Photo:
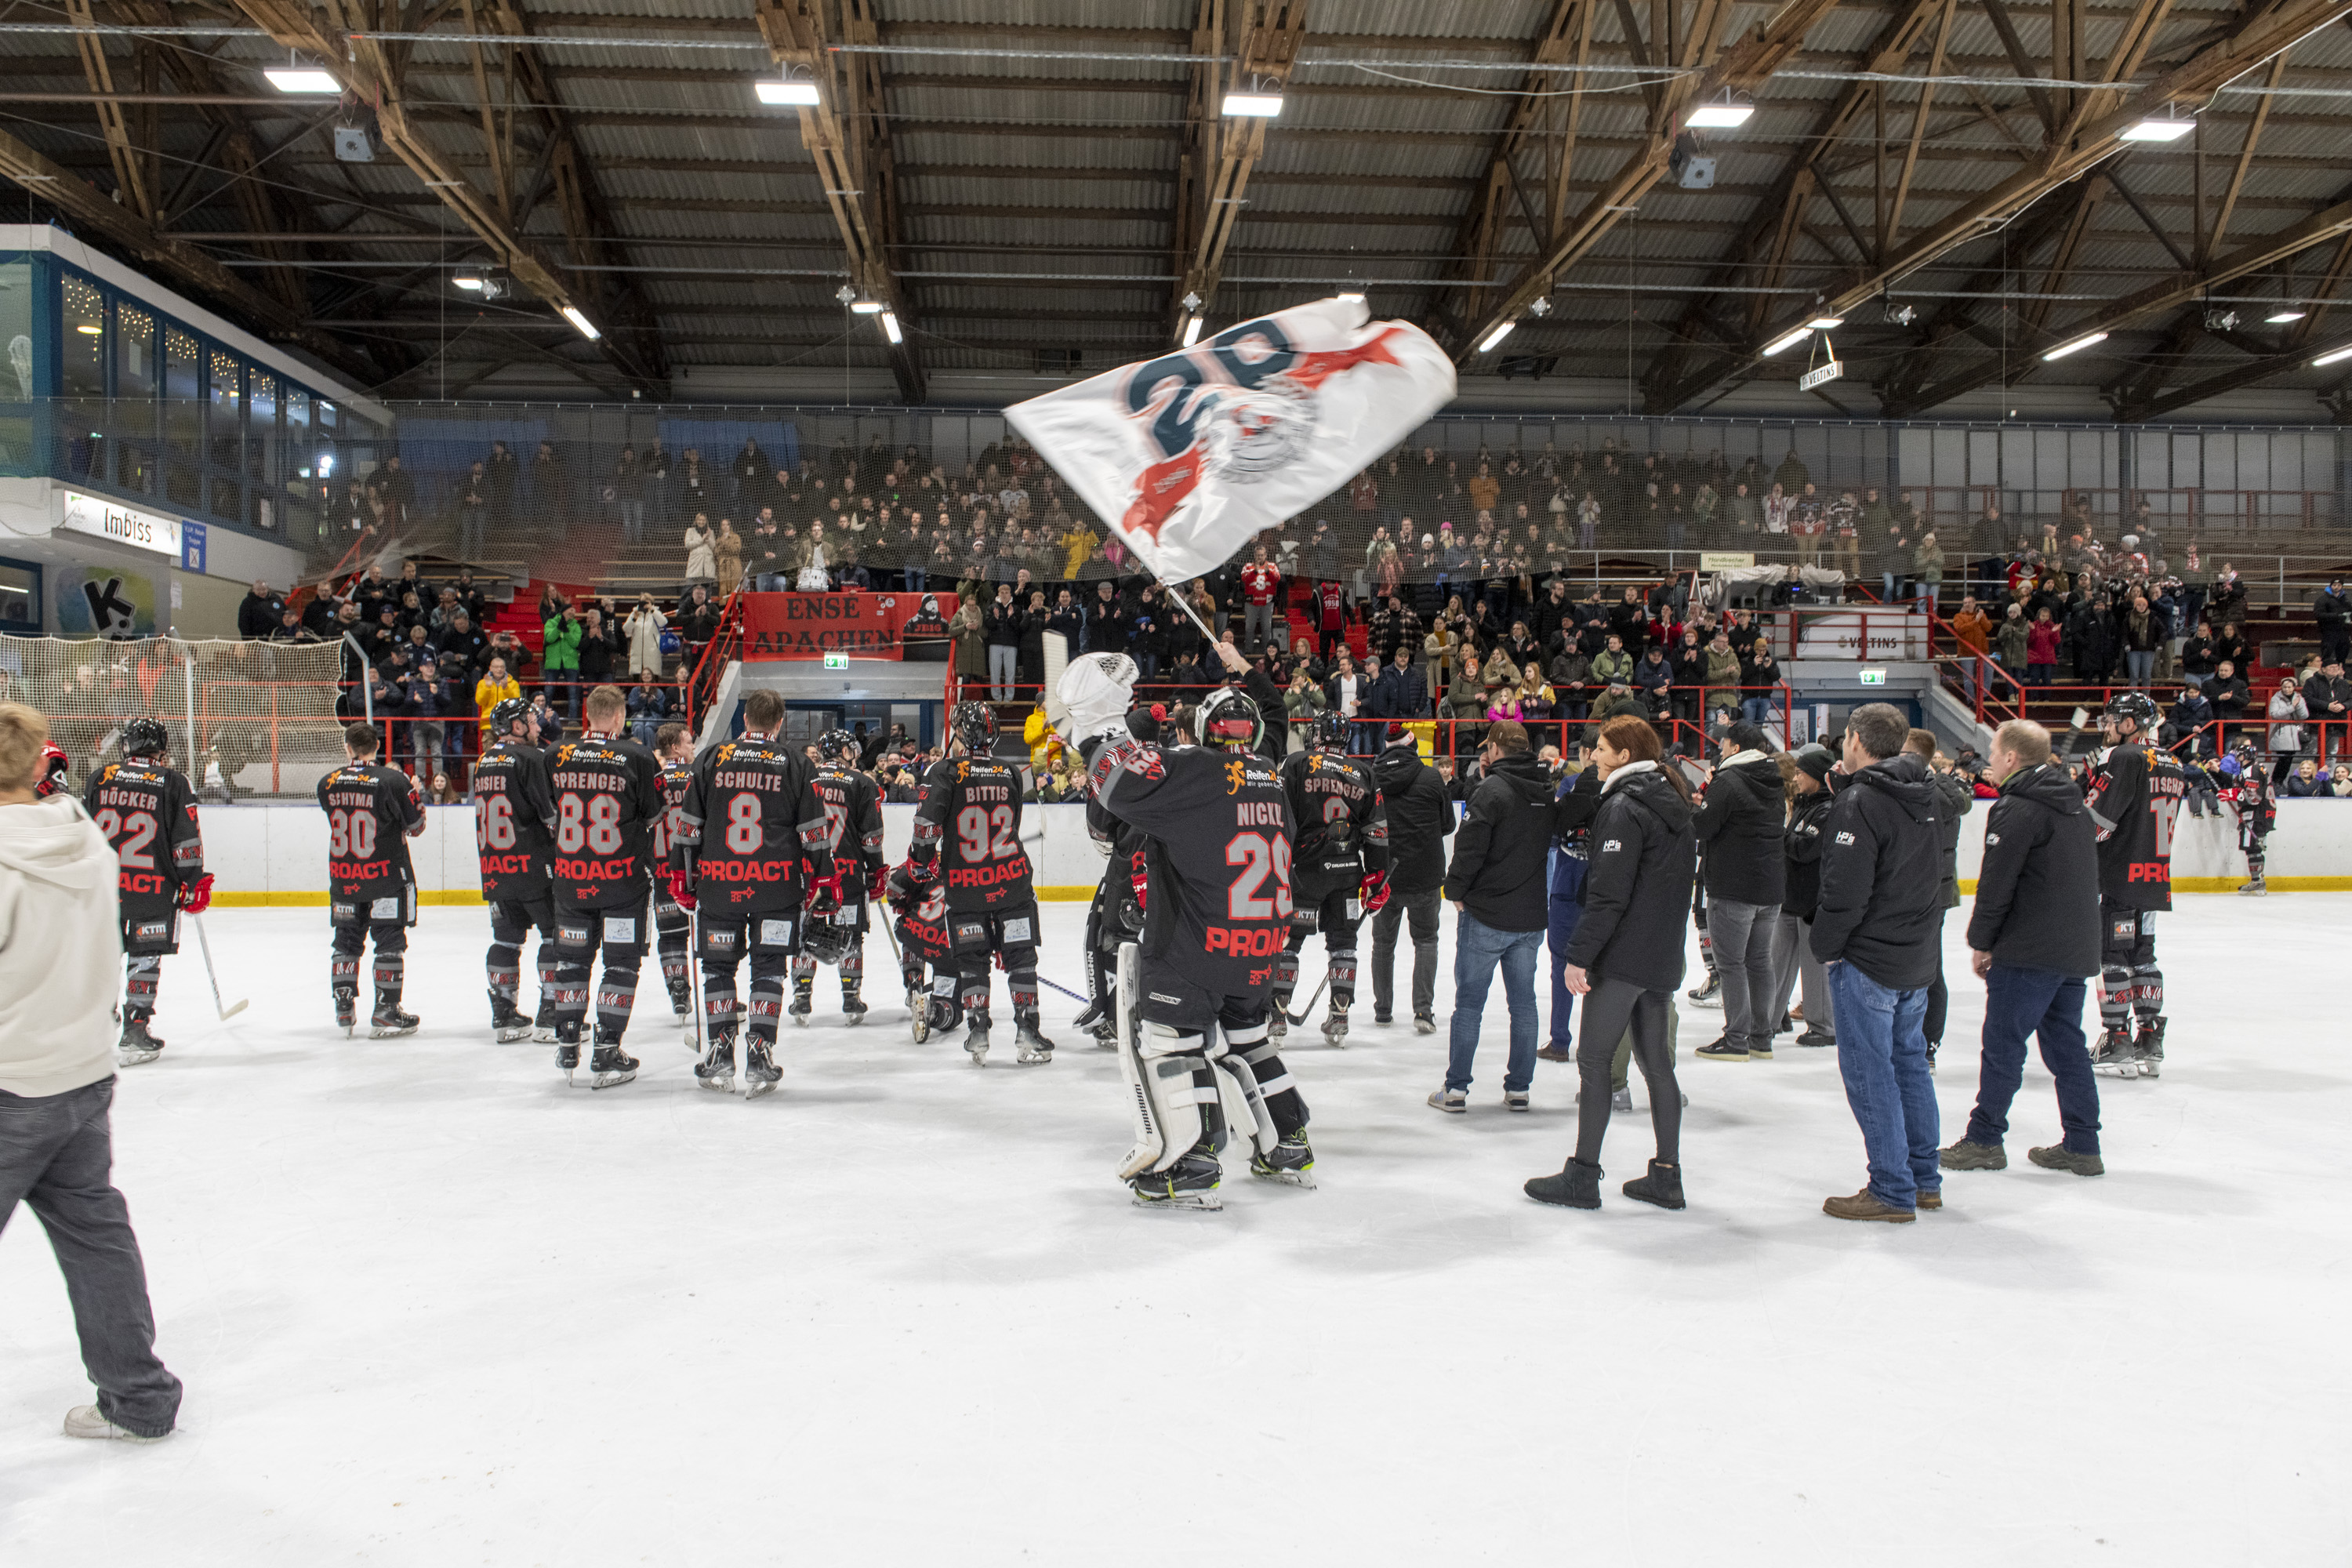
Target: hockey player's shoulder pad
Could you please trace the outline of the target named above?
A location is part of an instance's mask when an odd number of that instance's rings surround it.
[[[1089,781],[1097,794],[1101,794],[1116,774],[1124,772],[1142,779],[1158,780],[1165,777],[1165,763],[1159,748],[1130,740],[1108,742],[1097,751],[1089,769]]]

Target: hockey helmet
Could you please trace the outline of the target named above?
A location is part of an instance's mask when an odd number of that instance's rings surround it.
[[[950,721],[952,735],[974,756],[992,755],[997,733],[997,722],[993,708],[986,703],[976,701],[961,701],[954,708]]]
[[[70,766],[69,758],[64,750],[52,742],[44,744],[41,761],[34,786],[36,795],[44,797],[64,792],[67,788]]]
[[[494,706],[490,714],[492,738],[497,739],[510,738],[513,726],[518,723],[528,724],[532,707],[526,700],[517,697],[503,700]]]
[[[2152,732],[2160,722],[2160,714],[2152,699],[2144,692],[2134,690],[2116,694],[2108,702],[2102,715],[2103,721],[2119,726],[2129,725],[2141,733]]]
[[[1308,726],[1307,743],[1312,751],[1344,752],[1349,750],[1349,722],[1343,715],[1327,710],[1314,716]]]
[[[1211,693],[1198,709],[1199,741],[1206,746],[1248,751],[1255,748],[1263,735],[1264,722],[1256,703],[1239,688],[1223,687]]]
[[[816,742],[817,754],[824,760],[855,763],[862,753],[862,745],[852,731],[837,727],[824,731]]]
[[[152,718],[140,717],[128,720],[121,727],[120,741],[122,754],[127,758],[156,757],[165,752],[170,745],[168,732],[163,722]]]

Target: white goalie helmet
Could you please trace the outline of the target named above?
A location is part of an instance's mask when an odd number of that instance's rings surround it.
[[[1102,653],[1084,656],[1069,663],[1056,685],[1056,694],[1065,714],[1061,728],[1066,739],[1075,743],[1092,736],[1112,732],[1124,733],[1125,716],[1133,705],[1133,689],[1139,671],[1132,658],[1123,654]]]

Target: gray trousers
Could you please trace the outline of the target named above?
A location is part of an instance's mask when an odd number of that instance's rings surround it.
[[[1400,924],[1410,915],[1410,933],[1413,950],[1411,997],[1414,1017],[1433,1017],[1434,982],[1437,969],[1442,889],[1434,888],[1414,894],[1392,894],[1388,903],[1372,917],[1371,977],[1376,1016],[1392,1016],[1394,957]]]
[[[142,1258],[122,1194],[111,1185],[110,1110],[115,1080],[112,1077],[56,1096],[28,1098],[0,1091],[0,1228],[21,1199],[43,1224],[66,1281],[86,1370],[98,1391],[97,1406],[109,1420],[139,1436],[161,1436],[173,1429],[183,1387],[153,1354],[154,1325]]]
[[[1810,944],[1811,921],[1783,912],[1776,924],[1772,941],[1774,1025],[1787,1010],[1789,1001],[1801,975],[1806,1032],[1816,1032],[1835,1040],[1834,1012],[1824,965],[1814,956]]]
[[[1245,606],[1244,643],[1270,647],[1273,634],[1274,605],[1251,604]]]
[[[1726,1041],[1761,1049],[1769,1049],[1780,1015],[1774,1005],[1774,973],[1771,957],[1772,936],[1779,919],[1779,906],[1745,903],[1709,896],[1706,907],[1706,925],[1720,976]]]

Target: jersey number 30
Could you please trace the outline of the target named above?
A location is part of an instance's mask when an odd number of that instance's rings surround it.
[[[1291,842],[1285,837],[1242,832],[1230,839],[1224,855],[1227,865],[1240,868],[1228,889],[1228,917],[1236,920],[1261,920],[1290,917],[1293,908],[1291,887]],[[1274,883],[1271,898],[1259,896],[1270,875]]]

